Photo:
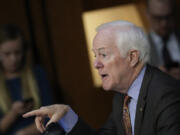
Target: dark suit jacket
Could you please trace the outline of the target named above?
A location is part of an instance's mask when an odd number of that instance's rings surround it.
[[[159,70],[148,65],[145,74],[142,84],[138,100],[136,112],[135,123],[135,135],[180,135],[180,89],[179,82],[175,80]],[[113,100],[112,112],[109,118],[103,128],[102,128],[97,132],[90,128],[87,124],[80,119],[73,129],[68,135],[124,135],[124,130],[122,122],[122,111],[123,101],[124,95],[120,94],[121,93],[116,93]]]

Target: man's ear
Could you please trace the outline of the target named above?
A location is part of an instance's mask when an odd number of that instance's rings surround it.
[[[139,62],[139,51],[137,50],[130,50],[128,53],[128,59],[130,63],[131,68],[132,67],[135,67]]]

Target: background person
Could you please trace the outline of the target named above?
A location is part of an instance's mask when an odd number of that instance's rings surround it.
[[[53,122],[57,122],[65,131],[69,135],[142,135],[180,135],[180,87],[178,81],[158,69],[147,64],[149,57],[149,45],[145,35],[142,29],[129,22],[123,21],[114,21],[100,26],[97,30],[97,33],[93,41],[93,50],[95,57],[94,65],[102,79],[102,85],[105,91],[115,91],[112,107],[112,111],[106,123],[100,130],[96,131],[92,129],[75,114],[69,106],[60,104],[40,108],[24,115],[23,117],[36,116],[35,122],[39,131],[43,132],[47,129],[43,124],[43,120],[47,115],[50,119],[47,125]]]
[[[30,65],[27,59],[28,48],[25,42],[23,34],[17,26],[13,24],[5,24],[0,29],[0,134],[5,135],[34,135],[39,134],[33,122],[35,118],[24,119],[21,115],[26,112],[38,108],[42,105],[48,105],[51,103],[51,99],[50,88],[47,81],[45,73],[39,66],[34,67]]]
[[[150,63],[155,66],[157,66],[164,71],[168,73],[174,77],[178,79],[180,79],[180,34],[177,28],[176,29],[175,16],[175,7],[174,0],[147,0],[147,16],[150,26],[151,31],[150,32],[148,36],[150,45],[151,45],[151,53],[150,58],[151,62]]]

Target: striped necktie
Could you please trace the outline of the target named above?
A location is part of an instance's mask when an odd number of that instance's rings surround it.
[[[132,135],[132,129],[131,124],[130,115],[128,107],[128,105],[130,101],[131,97],[130,98],[127,94],[124,99],[123,110],[123,120],[125,131],[126,134],[124,135]]]

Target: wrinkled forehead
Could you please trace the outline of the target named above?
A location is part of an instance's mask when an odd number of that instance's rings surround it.
[[[111,28],[106,28],[98,31],[93,40],[93,49],[104,48],[114,46],[116,46],[116,36],[115,31],[116,33],[115,29],[110,27]]]
[[[113,39],[115,36],[116,29],[112,27],[107,27],[109,28],[106,28],[98,30],[96,34],[94,39],[100,39],[98,38],[103,39]]]
[[[94,53],[102,53],[113,52],[120,49],[117,48],[117,46],[109,46],[107,47],[93,48],[92,51]]]

